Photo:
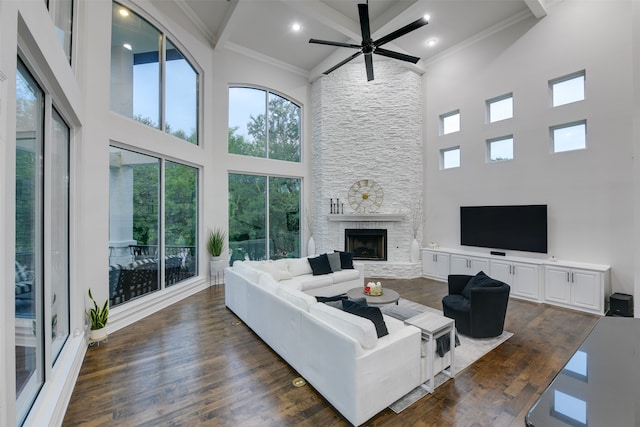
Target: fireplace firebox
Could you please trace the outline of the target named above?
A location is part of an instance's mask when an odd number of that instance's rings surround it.
[[[345,229],[345,251],[354,253],[354,260],[387,261],[387,229]]]

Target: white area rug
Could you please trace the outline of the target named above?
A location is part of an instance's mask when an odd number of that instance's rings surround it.
[[[499,336],[493,338],[477,339],[458,334],[460,344],[455,350],[455,369],[456,375],[477,360],[501,344],[511,337],[513,333],[505,331]],[[387,305],[381,307],[382,312],[393,317],[399,318],[403,320],[425,311],[429,311],[441,314],[443,313],[439,310],[410,301],[400,298],[397,305]],[[390,409],[397,413],[399,413],[429,393],[423,387],[417,387],[402,398],[390,405]],[[435,377],[435,389],[451,378],[441,373],[440,372]]]

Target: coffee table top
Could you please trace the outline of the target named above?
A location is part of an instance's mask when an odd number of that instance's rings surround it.
[[[378,305],[396,303],[399,298],[399,293],[391,289],[383,288],[383,294],[379,296],[373,296],[364,294],[364,287],[357,287],[347,291],[347,296],[352,299],[356,298],[360,298],[364,297],[369,305]]]

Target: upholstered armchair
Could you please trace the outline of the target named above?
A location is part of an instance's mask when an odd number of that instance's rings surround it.
[[[503,332],[505,319],[509,298],[510,286],[502,282],[491,278],[480,272],[477,276],[461,275],[448,275],[448,281],[449,295],[443,297],[442,302],[444,315],[455,320],[456,328],[459,333],[476,338],[485,338],[498,336]]]

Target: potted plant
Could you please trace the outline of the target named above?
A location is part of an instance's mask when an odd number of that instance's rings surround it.
[[[227,236],[226,231],[219,227],[217,227],[209,233],[207,244],[207,249],[211,257],[210,268],[211,276],[214,276],[225,267],[225,263],[222,257],[222,254],[225,248],[226,236]]]
[[[86,313],[90,321],[90,337],[91,341],[99,341],[104,339],[107,337],[106,326],[108,319],[109,310],[108,305],[108,298],[100,308],[92,295],[90,288],[88,294],[90,299],[93,303],[93,307],[86,311]]]

